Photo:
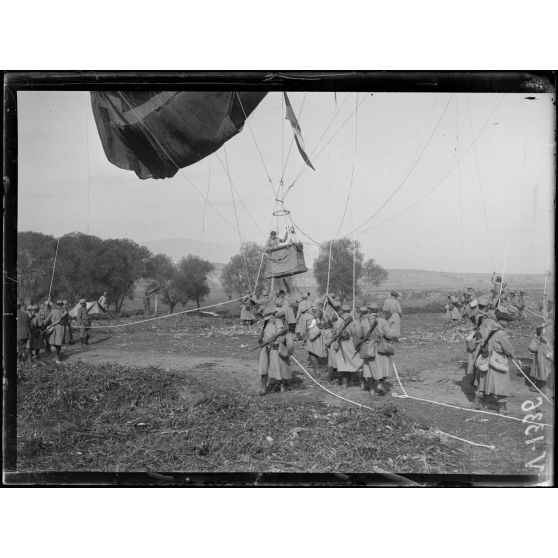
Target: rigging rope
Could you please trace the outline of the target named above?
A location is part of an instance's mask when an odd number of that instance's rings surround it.
[[[465,289],[465,250],[464,233],[463,210],[462,192],[461,175],[461,165],[458,165],[457,169],[458,173],[458,181],[457,179],[460,225],[461,245],[461,276],[463,284],[463,289]],[[456,158],[459,159],[459,125],[458,102],[457,96],[455,100],[456,120],[456,145],[455,150]]]
[[[171,314],[169,314],[132,322],[116,324],[111,324],[95,326],[88,326],[89,329],[104,329],[120,327],[125,327],[158,320],[170,318],[189,313],[196,312],[210,308],[223,306],[223,305],[242,300],[245,297],[239,297],[234,299],[221,302],[205,306],[199,308],[195,308]]]
[[[259,232],[263,235],[265,234],[256,220],[244,202],[228,170],[217,152],[215,154],[220,164],[224,171],[227,175],[239,201],[249,217],[255,225]]]
[[[348,236],[351,236],[357,231],[370,222],[393,198],[404,185],[420,161],[424,153],[430,144],[438,128],[439,127],[453,97],[453,93],[449,98],[433,130],[428,138],[426,143],[405,175],[392,192],[375,212],[361,224],[348,233]]]
[[[494,264],[494,260],[492,243],[488,221],[487,213],[482,182],[480,173],[480,169],[478,159],[478,155],[476,145],[474,145],[473,150],[475,162],[477,178],[479,186],[483,212],[487,236],[488,241],[489,253],[491,269],[495,269]],[[469,97],[466,97],[468,109],[469,121],[471,133],[473,132],[472,118],[469,100]]]
[[[156,143],[169,160],[174,164],[178,171],[188,182],[194,189],[199,196],[205,199],[209,206],[234,230],[235,228],[213,204],[207,200],[188,176],[161,144],[145,122],[140,118],[135,109],[125,97],[120,90],[119,94],[125,103],[126,102],[138,120]]]
[[[56,249],[55,254],[53,266],[53,272],[52,270],[51,280],[49,288],[48,300],[52,299],[51,298],[51,294],[56,264],[59,244],[60,238],[58,238],[57,241]]]
[[[469,145],[458,160],[439,180],[434,186],[409,206],[380,223],[371,226],[361,230],[354,234],[361,234],[386,223],[392,220],[413,208],[426,198],[440,186],[451,173],[468,154],[480,137],[482,133],[500,106],[505,97],[504,93],[500,100],[495,107],[486,120],[474,139]]]
[[[249,120],[238,92],[235,93],[239,102],[245,118],[245,121],[247,124],[254,142],[261,162],[263,166],[274,195],[274,198],[277,198],[277,192],[274,186],[266,165],[258,143]]]
[[[208,157],[208,181],[206,193],[206,199],[204,203],[204,207],[202,217],[202,229],[200,237],[200,240],[198,244],[198,255],[201,255],[201,245],[203,240],[205,229],[205,223],[207,204],[207,200],[209,196],[210,187],[211,183],[211,157]]]
[[[230,170],[228,160],[227,152],[225,146],[223,146],[227,171],[229,178],[229,182],[234,211],[238,233],[240,244],[240,252],[242,256],[245,268],[246,278],[247,279],[250,292],[252,292],[251,282],[246,259],[244,252],[243,245],[243,241],[241,233],[240,228],[234,195],[232,185],[232,181],[230,175]]]
[[[351,194],[353,183],[355,171],[356,161],[357,137],[357,120],[358,98],[358,91],[355,97],[354,122],[353,152],[352,167],[350,181],[346,199],[344,209],[340,223],[337,232],[337,236],[339,236],[346,214],[349,201]]]
[[[331,142],[344,127],[346,123],[350,120],[353,115],[353,111],[348,117],[344,120],[342,124],[328,141],[313,158],[314,162],[324,150],[328,147]],[[291,183],[293,185],[299,180],[309,167],[307,165],[303,165],[303,166],[295,178]],[[366,94],[365,96],[358,106],[360,107],[366,100],[369,97]],[[312,154],[309,156],[312,157]]]

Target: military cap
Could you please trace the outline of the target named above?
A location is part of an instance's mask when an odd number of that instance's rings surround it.
[[[270,234],[270,236],[276,236],[277,234],[277,232],[275,231],[271,231]]]
[[[379,305],[376,303],[369,303],[367,307],[370,311],[378,312],[379,310]]]
[[[341,311],[344,312],[349,312],[351,311],[351,307],[350,305],[345,303],[346,304],[341,305]]]
[[[79,300],[79,304],[86,304],[86,300],[82,298],[82,299]]]
[[[58,299],[56,302],[57,305],[63,305],[64,302],[62,301],[64,300]]]
[[[368,311],[368,307],[366,305],[362,305],[364,306],[359,307],[359,311],[362,313],[366,313]]]
[[[38,306],[36,305],[30,305],[26,307],[28,308],[26,309],[31,310],[38,310]]]

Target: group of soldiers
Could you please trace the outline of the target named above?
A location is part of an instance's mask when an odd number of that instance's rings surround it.
[[[385,395],[388,389],[384,382],[391,376],[391,358],[394,353],[393,343],[401,336],[401,306],[398,300],[400,293],[393,291],[381,309],[376,302],[355,308],[351,302],[344,302],[339,295],[327,294],[312,301],[308,292],[301,295],[295,312],[288,300],[285,291],[280,290],[271,302],[265,289],[259,298],[251,298],[251,303],[256,306],[254,317],[259,314],[264,322],[258,342],[261,346],[258,365],[260,384],[259,394],[263,395],[278,388],[284,392],[294,378],[289,364],[297,340],[308,351],[308,362],[317,375],[327,375],[327,380],[332,383],[340,383],[345,389],[356,380],[360,380],[361,389],[370,391],[371,395]]]
[[[475,304],[471,306],[472,311],[469,317],[475,329],[465,339],[468,358],[466,374],[471,378],[472,383],[476,390],[472,407],[479,409],[491,398],[495,399],[500,414],[507,414],[507,399],[510,394],[510,374],[509,361],[514,359],[514,350],[506,330],[510,322],[516,319],[506,306],[502,305],[502,298],[496,298],[493,291],[488,295],[482,295],[475,299]],[[554,354],[553,347],[553,317],[551,313],[544,316],[544,322],[536,328],[536,336],[529,345],[529,349],[533,354],[533,362],[529,376],[534,385],[529,388],[533,391],[539,390],[544,393],[548,379],[553,369]]]
[[[70,311],[67,300],[58,299],[54,304],[49,299],[40,305],[30,304],[26,306],[21,300],[17,302],[17,342],[18,362],[29,362],[40,357],[40,350],[50,354],[54,346],[56,356],[56,363],[60,364],[62,360],[62,345],[73,343],[73,335],[71,325]],[[88,312],[86,300],[81,298],[76,315],[76,322],[79,327],[80,342],[82,346],[88,344],[91,321],[91,317]],[[106,293],[104,293],[105,300],[106,304]]]
[[[526,294],[524,290],[511,290],[507,288],[507,283],[503,282],[501,277],[493,273],[491,279],[492,287],[489,294],[489,302],[494,308],[498,307],[503,308],[515,319],[524,319],[524,312],[526,305]],[[477,305],[477,293],[471,286],[459,293],[450,293],[447,298],[445,318],[452,321],[457,321],[472,317],[475,313],[475,309]]]

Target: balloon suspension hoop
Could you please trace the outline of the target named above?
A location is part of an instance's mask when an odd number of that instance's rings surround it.
[[[273,216],[278,216],[276,217],[282,216],[286,216],[290,215],[290,211],[285,209],[280,209],[273,212]]]

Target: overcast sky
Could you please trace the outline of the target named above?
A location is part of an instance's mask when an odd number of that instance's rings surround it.
[[[287,187],[303,171],[285,199],[294,221],[313,241],[322,242],[336,236],[346,206],[346,213],[340,235],[349,233],[377,212],[371,221],[355,234],[365,253],[386,267],[462,272],[502,271],[507,252],[507,273],[542,273],[553,255],[554,209],[554,96],[538,94],[536,100],[525,100],[526,94],[469,94],[359,93],[355,119],[357,93],[289,93],[294,110],[298,115],[307,149],[316,171],[306,168],[294,145],[286,165],[283,182]],[[87,92],[18,92],[19,151],[19,230],[32,230],[59,236],[72,231],[90,232],[103,238],[127,237],[140,242],[174,238],[187,238],[231,245],[232,253],[239,243],[228,178],[215,154],[185,169],[170,180],[141,180],[132,172],[119,169],[107,161],[98,136]],[[231,174],[241,199],[237,201],[242,239],[264,242],[270,226],[275,199],[250,130],[246,125],[243,131],[225,145]],[[293,133],[285,120],[280,93],[269,93],[248,120],[273,183],[278,186]],[[186,174],[204,196],[209,186],[209,205],[204,213],[205,201],[185,178]],[[305,246],[310,260],[316,252],[316,246]],[[224,161],[223,148],[217,154]]]

